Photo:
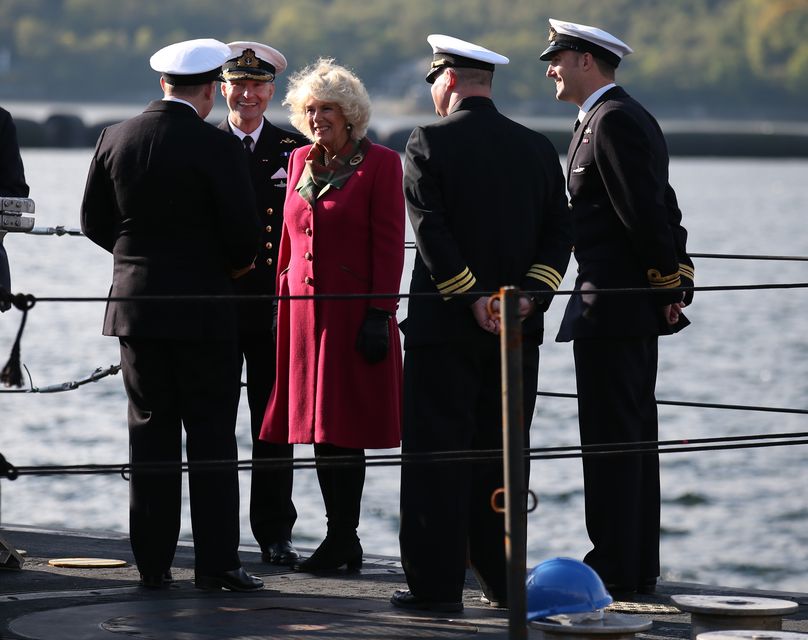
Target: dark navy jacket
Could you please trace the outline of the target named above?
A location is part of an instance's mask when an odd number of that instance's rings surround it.
[[[508,284],[541,294],[558,289],[570,258],[572,241],[564,181],[558,155],[547,138],[501,115],[489,98],[471,97],[463,99],[451,114],[432,124],[414,129],[406,148],[404,183],[408,212],[416,237],[417,251],[411,282],[410,293],[438,293],[442,295],[410,297],[407,320],[403,324],[405,347],[473,339],[483,333],[467,308],[478,296],[458,295],[493,292]],[[523,322],[524,333],[540,341],[543,329],[543,313],[553,297],[540,298],[538,311]]]
[[[178,102],[154,101],[138,116],[105,129],[100,136],[91,163],[81,210],[81,229],[94,242],[113,254],[114,266],[111,296],[158,295],[233,295],[232,270],[248,266],[258,253],[259,225],[243,147],[236,138],[203,121],[190,106]],[[190,340],[213,339],[234,340],[236,333],[236,310],[234,302],[136,302],[109,302],[104,323],[104,335]]]
[[[687,232],[681,224],[682,215],[674,192],[668,181],[669,156],[663,134],[655,119],[620,87],[614,87],[605,93],[588,113],[573,135],[567,158],[567,178],[578,272],[575,289],[587,288],[592,292],[585,296],[570,296],[557,340],[568,341],[574,338],[660,335],[679,330],[689,322],[683,317],[673,329],[665,322],[661,309],[666,304],[682,299],[682,292],[670,289],[693,285],[693,264],[686,252]],[[648,294],[597,294],[596,289],[641,288],[656,291]]]
[[[299,133],[287,131],[273,125],[264,118],[264,124],[254,150],[249,156],[248,163],[256,201],[256,213],[262,224],[261,242],[254,269],[235,281],[236,293],[247,295],[271,295],[275,293],[276,266],[283,219],[283,209],[287,183],[286,175],[289,157],[295,148],[309,144],[309,140]],[[241,301],[239,305],[239,329],[241,333],[263,334],[271,337],[272,301]],[[224,119],[217,127],[232,134],[228,120]]]

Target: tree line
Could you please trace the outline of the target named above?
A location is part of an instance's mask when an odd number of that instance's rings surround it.
[[[166,44],[188,38],[214,37],[223,41],[256,40],[271,44],[285,53],[293,70],[325,55],[356,70],[374,98],[385,98],[407,110],[429,108],[429,91],[423,80],[430,56],[426,35],[441,32],[477,42],[508,56],[512,63],[496,71],[494,92],[499,103],[517,112],[554,115],[570,110],[554,103],[552,83],[543,77],[547,65],[537,59],[546,42],[548,17],[601,26],[629,43],[636,52],[622,63],[618,80],[657,111],[685,116],[712,115],[800,114],[808,94],[808,0],[566,0],[562,3],[541,0],[231,0],[1,0],[0,5],[0,99],[31,100],[143,101],[157,94],[155,76],[148,66],[149,55]],[[279,94],[286,88],[281,76]]]

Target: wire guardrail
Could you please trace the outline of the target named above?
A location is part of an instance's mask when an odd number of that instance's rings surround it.
[[[780,434],[616,444],[596,447],[576,446],[526,450],[525,457],[531,459],[551,459],[597,455],[618,455],[646,453],[657,453],[808,444],[807,433]],[[203,295],[72,297],[36,297],[30,294],[14,294],[0,289],[0,301],[7,301],[22,311],[24,315],[13,350],[19,355],[19,344],[27,313],[38,302],[162,302],[244,300],[267,300],[350,299],[431,297],[442,295],[438,292],[378,294],[320,294],[300,296],[256,295]],[[502,460],[502,450],[487,451],[445,452],[432,454],[380,456],[364,457],[367,466],[399,465],[405,462],[429,462]],[[123,473],[134,468],[130,465],[81,465],[14,468],[0,454],[0,477],[14,478],[20,475],[36,475],[56,473]],[[35,386],[29,371],[24,367],[30,383],[30,389],[0,390],[0,393],[51,393],[69,391],[118,373],[121,365],[97,368],[89,375],[81,379],[40,387]],[[808,410],[792,408],[698,402],[661,399],[656,404],[701,408],[784,413],[802,415],[808,414]],[[808,288],[808,282],[797,282],[689,287],[679,287],[674,290],[701,292],[708,291],[745,291],[767,289],[793,289]],[[215,461],[208,463],[194,463],[195,468],[200,465],[236,465],[240,470],[270,464],[292,465],[296,469],[314,468],[315,458],[303,458],[280,463],[262,460]],[[695,258],[808,261],[808,257],[788,256],[727,254],[690,254]],[[661,293],[644,287],[600,289],[596,293],[619,295]],[[58,227],[34,228],[34,235],[83,235],[80,230]],[[524,295],[566,296],[588,294],[593,292],[574,289],[551,291],[523,291]],[[575,399],[577,394],[539,391],[538,396]],[[497,292],[469,292],[458,296],[492,295]],[[328,464],[340,464],[340,458],[332,458]],[[182,470],[188,470],[188,463],[182,463]],[[411,249],[415,243],[404,243]]]
[[[406,453],[357,456],[336,456],[318,461],[314,458],[214,460],[199,462],[177,462],[133,464],[129,463],[13,466],[0,453],[0,476],[13,480],[23,476],[78,475],[120,475],[125,479],[134,471],[145,473],[164,473],[168,471],[211,471],[236,468],[240,471],[276,468],[315,469],[316,465],[341,466],[364,464],[368,467],[397,467],[405,464],[498,463],[502,461],[503,449],[463,450],[410,454]],[[753,434],[699,438],[684,438],[667,440],[613,443],[606,445],[566,445],[525,449],[524,460],[551,460],[576,459],[592,456],[613,456],[684,453],[808,445],[808,432],[786,432],[770,434]]]
[[[808,256],[780,255],[730,254],[716,253],[687,253],[691,259],[721,259],[744,260],[781,261],[791,261],[808,262]],[[78,228],[72,228],[59,225],[54,227],[35,227],[28,232],[29,235],[48,236],[48,235],[59,236],[84,236],[84,233]],[[415,241],[405,241],[404,245],[405,249],[412,250],[417,248]]]

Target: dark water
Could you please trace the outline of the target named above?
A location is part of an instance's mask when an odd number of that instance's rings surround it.
[[[808,591],[808,467],[804,445],[702,452],[679,452],[662,455],[662,561],[664,578],[728,585]],[[659,399],[808,409],[807,293],[805,289],[771,290],[699,292],[688,314],[693,324],[683,334],[660,341]],[[808,160],[680,159],[672,161],[671,174],[690,233],[689,250],[697,253],[808,255],[808,236],[802,227],[808,208]],[[0,451],[15,465],[122,463],[126,460],[125,396],[119,375],[61,394],[0,394]],[[100,336],[103,303],[40,303],[30,312],[23,343],[23,357],[37,387],[78,379],[118,361],[116,340]],[[56,476],[2,482],[2,521],[10,523],[127,530],[128,485],[118,476]],[[40,297],[103,296],[108,292],[112,259],[81,237],[11,236],[5,242],[12,261],[15,292],[28,292]],[[530,517],[528,558],[531,564],[556,555],[582,556],[589,547],[583,523],[582,481],[579,460],[534,461],[530,487],[539,495],[539,507]],[[39,226],[78,227],[78,211],[91,149],[73,150],[26,150],[23,154]],[[672,439],[808,431],[804,415],[661,406],[661,438]],[[367,552],[397,554],[398,468],[373,468],[368,471],[360,533]],[[699,286],[808,282],[808,263],[698,259],[695,266]],[[533,447],[577,444],[575,400],[540,397],[531,435]],[[540,389],[575,393],[571,346],[552,342],[565,299],[556,301],[547,317],[548,338],[542,350]],[[294,533],[298,545],[312,547],[324,534],[323,508],[314,472],[297,471],[294,497],[301,515]],[[19,312],[0,315],[0,358],[4,363],[19,325]],[[249,476],[242,475],[242,542],[252,543],[246,517]],[[249,458],[247,413],[239,416],[241,458]],[[297,456],[310,457],[311,447],[298,447]],[[571,289],[573,265],[561,289]],[[186,512],[184,534],[190,525]]]

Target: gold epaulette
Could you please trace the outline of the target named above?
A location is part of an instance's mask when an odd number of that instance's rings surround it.
[[[558,271],[548,265],[540,264],[533,264],[528,271],[527,276],[545,283],[555,292],[561,286],[562,276]]]
[[[680,263],[679,266],[679,272],[680,276],[683,276],[690,279],[693,282],[695,282],[695,276],[694,267],[686,264]]]
[[[663,276],[657,269],[649,269],[647,272],[648,281],[652,288],[675,288],[681,286],[681,280],[679,272]]]
[[[444,300],[449,300],[453,295],[466,292],[472,288],[476,282],[476,278],[467,266],[464,270],[457,275],[447,280],[436,285],[438,290],[443,296]]]

